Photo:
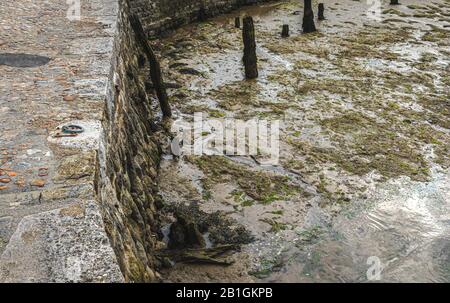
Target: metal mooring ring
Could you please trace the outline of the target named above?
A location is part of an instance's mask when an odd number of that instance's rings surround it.
[[[83,127],[76,125],[67,125],[62,127],[62,132],[65,133],[74,134],[78,134],[84,132],[84,131]]]

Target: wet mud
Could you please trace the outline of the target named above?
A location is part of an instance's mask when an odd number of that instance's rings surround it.
[[[160,58],[165,80],[171,84],[168,91],[175,121],[192,122],[194,113],[201,112],[211,118],[280,120],[280,160],[277,166],[262,166],[255,157],[233,156],[172,156],[168,150],[161,167],[160,190],[166,205],[196,205],[198,212],[222,217],[250,233],[253,241],[244,241],[232,258],[236,261],[230,266],[173,263],[163,274],[168,281],[255,281],[292,282],[369,281],[371,260],[379,260],[382,270],[381,280],[406,282],[449,281],[450,214],[449,165],[450,93],[449,89],[450,1],[425,2],[404,0],[399,7],[383,4],[380,21],[367,18],[368,5],[363,1],[325,1],[325,21],[316,21],[317,33],[301,34],[301,1],[284,1],[245,8],[223,16],[180,28],[167,37],[151,41]],[[241,29],[235,28],[235,17],[251,15],[255,22],[259,76],[256,80],[245,80]],[[210,239],[210,246],[226,243],[232,236]],[[281,38],[282,24],[290,24],[290,37]],[[166,226],[176,221],[168,216]],[[201,233],[207,233],[214,228],[202,228]],[[212,232],[220,235],[220,227]]]

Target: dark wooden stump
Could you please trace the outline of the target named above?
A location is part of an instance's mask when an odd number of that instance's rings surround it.
[[[313,13],[311,0],[304,0],[304,10],[303,23],[302,27],[304,33],[309,33],[317,31],[315,25],[314,20],[314,13]]]
[[[240,26],[240,17],[236,17],[235,20],[235,28],[240,28],[241,24]]]
[[[289,25],[285,24],[284,26],[283,24],[281,36],[285,38],[285,37],[289,37],[290,33],[289,35]]]
[[[247,79],[253,79],[258,77],[257,59],[256,52],[256,45],[254,27],[253,18],[250,16],[248,16],[243,19],[243,34],[244,50],[244,54],[243,58],[245,69],[245,74]]]
[[[319,3],[318,8],[318,20],[325,20],[324,13],[324,3]]]
[[[129,19],[134,32],[136,36],[136,40],[140,43],[145,54],[149,62],[150,68],[150,77],[151,79],[158,98],[163,116],[164,117],[171,118],[172,114],[167,94],[165,85],[163,79],[159,62],[156,57],[148,41],[145,33],[141,23],[139,19],[136,15],[131,15]]]
[[[390,5],[399,5],[400,4],[398,0],[390,0]]]
[[[206,15],[206,11],[204,7],[205,6],[201,6],[198,12],[197,19],[197,20],[201,22],[206,21],[207,17]]]

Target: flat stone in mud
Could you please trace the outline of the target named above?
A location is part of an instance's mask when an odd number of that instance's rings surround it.
[[[197,76],[201,76],[202,74],[201,72],[193,68],[182,68],[177,70],[182,74],[193,75]]]
[[[205,247],[205,241],[202,235],[199,230],[198,225],[193,221],[186,217],[182,215],[177,215],[177,221],[172,224],[170,228],[168,248],[173,249],[198,248]]]

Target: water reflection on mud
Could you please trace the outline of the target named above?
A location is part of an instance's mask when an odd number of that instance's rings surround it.
[[[381,261],[381,281],[392,282],[447,282],[450,278],[449,266],[450,246],[450,174],[437,174],[432,182],[416,182],[403,178],[389,182],[380,188],[376,188],[368,199],[356,202],[343,212],[329,225],[321,223],[321,214],[313,211],[309,214],[311,221],[309,226],[299,231],[293,247],[287,248],[283,254],[288,255],[287,265],[271,276],[266,281],[340,282],[363,282],[371,279],[366,275],[372,265],[369,258],[376,257]]]

